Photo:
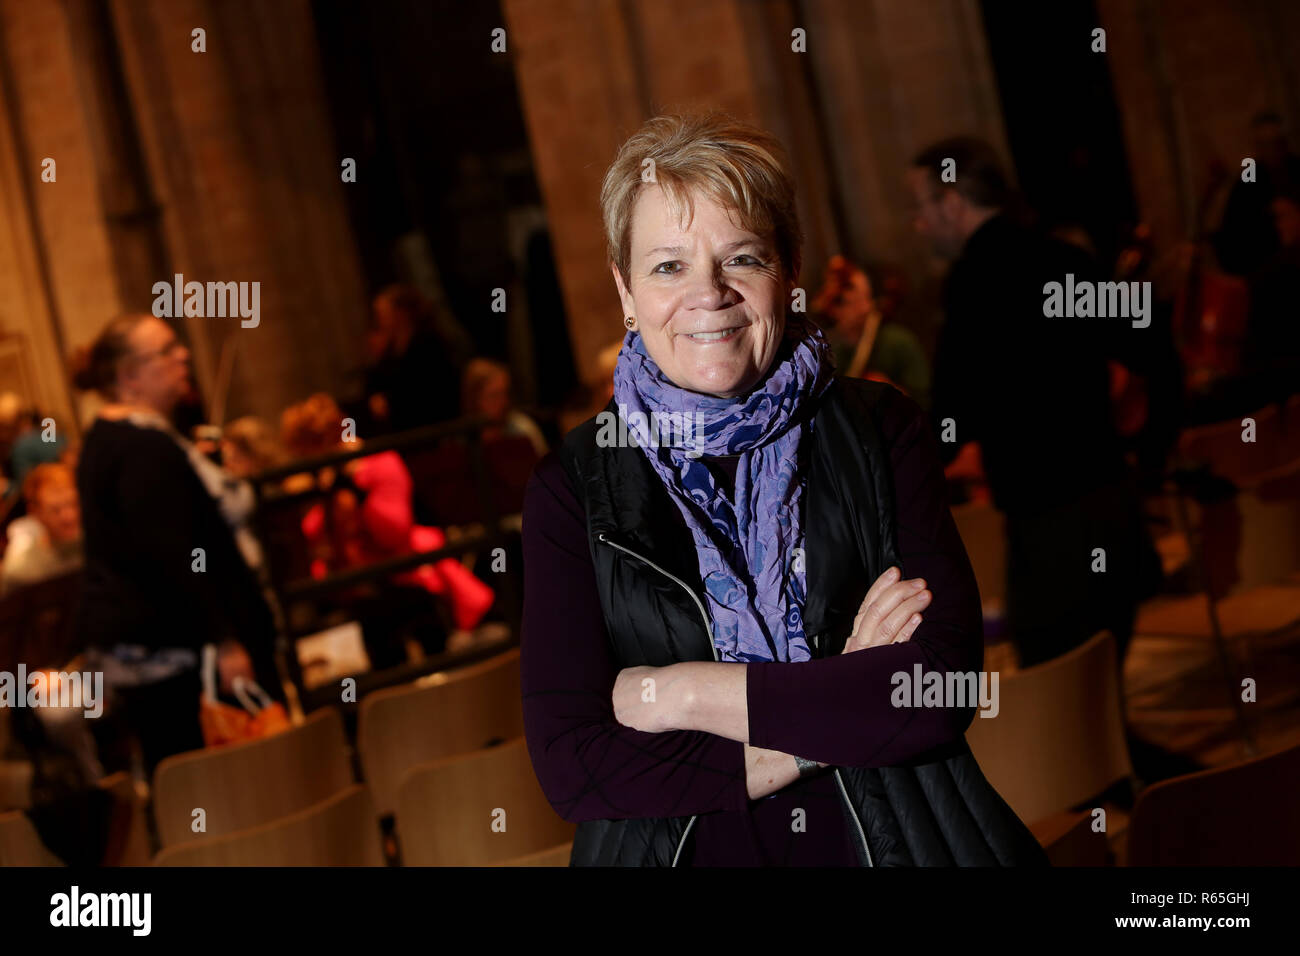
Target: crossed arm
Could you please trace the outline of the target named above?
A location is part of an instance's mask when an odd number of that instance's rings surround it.
[[[891,707],[892,675],[918,665],[927,670],[978,670],[983,658],[980,606],[974,577],[949,512],[937,452],[918,412],[889,432],[898,506],[898,542],[904,573],[922,576],[934,595],[909,639],[871,645],[858,619],[860,642],[836,657],[797,663],[690,663],[620,671],[611,659],[604,622],[594,590],[584,515],[556,459],[543,460],[529,486],[524,514],[525,624],[521,652],[526,737],[539,782],[558,813],[571,821],[681,815],[745,808],[748,801],[783,788],[798,777],[792,755],[839,766],[885,766],[905,760],[963,733],[974,710]],[[656,707],[642,703],[643,679],[654,678]]]
[[[749,675],[745,664],[688,661],[665,667],[626,667],[614,681],[614,716],[620,724],[653,734],[679,730],[706,732],[745,744],[745,779],[751,801],[773,793],[797,779],[800,772],[792,754],[749,744]],[[909,640],[920,625],[923,610],[931,601],[923,579],[900,580],[898,568],[891,568],[880,575],[863,599],[844,653],[855,653]]]
[[[710,733],[745,744],[747,793],[754,800],[784,788],[800,776],[793,754],[754,746],[750,742],[747,666],[739,663],[685,662],[663,667],[632,667],[619,672],[612,694],[615,716],[620,724],[651,733],[685,730]],[[865,595],[844,654],[908,641],[922,621],[921,613],[931,598],[922,579],[900,580],[898,568],[887,569]]]
[[[639,667],[625,669],[619,673],[613,692],[616,719],[625,726],[652,733],[685,730],[708,732],[744,744],[746,790],[750,799],[757,799],[784,788],[800,776],[794,756],[779,751],[755,747],[749,744],[746,665],[703,662],[686,662],[661,668]],[[646,690],[655,688],[655,697],[647,699]]]

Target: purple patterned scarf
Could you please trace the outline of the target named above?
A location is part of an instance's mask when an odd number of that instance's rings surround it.
[[[798,468],[800,444],[809,427],[803,403],[821,395],[832,381],[831,352],[821,332],[813,325],[789,319],[784,340],[768,375],[746,395],[728,399],[682,389],[671,382],[649,356],[638,332],[627,332],[614,375],[614,397],[632,440],[641,447],[683,515],[695,541],[719,660],[793,662],[811,658],[802,624],[806,572],[798,549],[803,547],[800,507],[803,481]],[[731,500],[699,456],[722,456],[740,454]]]

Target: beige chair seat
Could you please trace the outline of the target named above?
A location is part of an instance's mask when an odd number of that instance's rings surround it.
[[[517,647],[480,663],[452,671],[435,673],[410,685],[381,690],[363,697],[359,708],[357,742],[362,771],[381,817],[395,813],[398,786],[402,775],[412,767],[446,757],[478,751],[490,744],[523,735],[519,658]]]
[[[153,792],[155,820],[163,848],[242,830],[275,820],[318,803],[355,783],[341,716],[338,709],[327,707],[312,713],[302,724],[264,739],[172,756],[160,762],[154,776]],[[194,809],[205,810],[206,832],[193,832]]]
[[[507,743],[468,755],[449,758],[411,769],[398,787],[396,825],[404,864],[420,866],[485,866],[548,850],[573,839],[575,826],[559,817],[544,796],[534,773],[523,736]]]
[[[278,820],[222,836],[208,837],[163,850],[153,862],[160,866],[385,866],[381,835],[372,804],[364,786],[355,784],[325,800]]]
[[[1030,825],[1101,794],[1114,783],[1133,774],[1127,747],[1113,635],[1103,631],[1062,656],[999,678],[997,716],[989,718],[976,715],[965,736],[985,776],[1023,821]]]

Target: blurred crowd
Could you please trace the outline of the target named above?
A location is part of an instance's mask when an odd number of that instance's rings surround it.
[[[525,476],[549,445],[541,427],[515,405],[508,366],[470,353],[468,336],[410,286],[391,286],[374,297],[367,334],[363,393],[341,402],[323,392],[284,408],[277,422],[246,416],[214,429],[195,408],[189,352],[169,323],[145,313],[117,317],[72,362],[76,387],[97,393],[103,402],[77,442],[67,440],[72,431],[11,395],[0,395],[0,459],[4,464],[2,582],[6,621],[1,668],[102,671],[107,699],[104,718],[68,729],[55,714],[23,715],[8,746],[34,765],[33,800],[53,809],[103,774],[125,769],[147,777],[164,757],[213,743],[200,715],[205,649],[211,654],[211,703],[238,706],[250,693],[282,705],[291,689],[275,643],[287,624],[278,589],[305,575],[318,581],[445,545],[475,529],[436,523],[442,513],[478,517],[479,500],[469,474],[450,484],[416,481],[433,456],[465,465],[471,441],[484,451],[489,468]],[[391,573],[376,573],[332,586],[305,609],[307,622],[356,621],[370,669],[383,670],[473,646],[481,630],[505,619],[500,582],[475,550]],[[442,423],[453,423],[441,438],[363,454],[367,442]],[[269,533],[260,512],[269,497],[289,499]],[[69,827],[65,807],[57,827]]]
[[[1141,496],[1161,486],[1179,430],[1194,422],[1223,420],[1300,391],[1300,159],[1289,150],[1276,114],[1255,117],[1257,178],[1245,183],[1231,169],[1211,178],[1198,234],[1156,259],[1150,227],[1132,224],[1113,263],[1100,261],[1086,232],[1072,223],[1035,221],[990,145],[967,138],[946,140],[915,156],[908,179],[916,231],[945,268],[936,341],[927,347],[912,317],[924,311],[899,265],[836,255],[822,265],[809,306],[831,342],[839,375],[889,381],[928,411],[945,450],[952,500],[992,502],[1008,517],[1008,627],[1025,665],[1055,657],[1106,627],[1126,646],[1138,603],[1159,587],[1161,570],[1143,523]],[[272,652],[284,624],[272,561],[318,580],[447,544],[464,531],[445,516],[475,509],[473,484],[442,483],[448,468],[466,468],[466,432],[429,449],[361,451],[367,442],[469,417],[495,468],[525,476],[558,436],[516,405],[508,366],[473,354],[472,340],[455,318],[412,287],[398,284],[374,296],[366,334],[364,383],[358,396],[311,395],[283,410],[277,422],[254,417],[198,428],[188,351],[169,324],[148,314],[117,317],[74,361],[75,382],[105,401],[81,439],[13,394],[0,394],[0,461],[3,465],[1,589],[10,605],[44,582],[69,582],[51,601],[67,605],[66,642],[29,665],[102,669],[110,686],[110,712],[87,757],[85,740],[64,749],[81,779],[136,761],[146,774],[167,755],[205,745],[197,713],[203,648],[215,647],[217,694],[228,701],[242,680],[283,701],[285,681]],[[473,553],[337,587],[325,604],[359,623],[372,667],[383,668],[468,645],[476,628],[501,616],[499,586]],[[1120,322],[1068,325],[1043,318],[1043,285],[1068,273],[1101,281],[1151,281],[1154,319],[1145,330]],[[561,430],[594,413],[610,401],[618,341],[600,353],[601,385],[560,412]],[[287,536],[258,527],[259,502],[269,491],[298,500]],[[1061,569],[1100,541],[1114,543],[1115,575],[1071,575]],[[956,158],[961,176],[949,183],[935,173],[944,158]],[[39,751],[43,730],[32,723],[23,745]]]

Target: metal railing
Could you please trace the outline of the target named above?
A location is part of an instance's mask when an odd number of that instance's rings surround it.
[[[276,656],[283,676],[292,684],[306,713],[326,704],[339,704],[338,683],[310,689],[305,686],[296,646],[297,639],[330,626],[319,615],[309,614],[304,623],[291,611],[301,604],[327,598],[366,583],[392,580],[392,576],[432,562],[503,546],[516,534],[509,517],[500,515],[492,493],[492,477],[483,453],[483,428],[491,423],[483,417],[470,417],[360,442],[356,450],[343,450],[296,461],[260,473],[249,478],[257,497],[255,528],[266,555],[271,589],[278,602]],[[463,439],[478,501],[478,529],[433,550],[419,551],[356,568],[333,572],[322,578],[305,577],[287,581],[283,566],[272,558],[270,515],[276,510],[328,497],[333,491],[317,487],[297,492],[285,492],[280,485],[291,476],[315,472],[386,451],[406,452],[428,449],[453,439]],[[429,656],[422,661],[354,675],[358,701],[364,692],[404,682],[436,671],[473,662],[518,643],[521,619],[520,586],[516,570],[506,569],[497,596],[511,634],[510,639],[486,647]]]

